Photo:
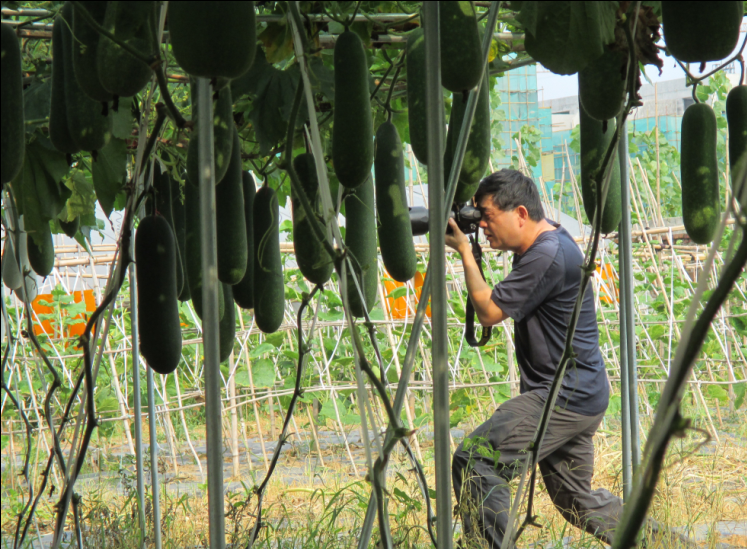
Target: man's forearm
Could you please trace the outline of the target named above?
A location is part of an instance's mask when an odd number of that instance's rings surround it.
[[[502,312],[491,299],[492,289],[483,278],[469,246],[465,246],[459,250],[462,258],[464,270],[465,279],[470,300],[471,300],[480,323],[485,326],[493,325],[501,321],[503,316]]]

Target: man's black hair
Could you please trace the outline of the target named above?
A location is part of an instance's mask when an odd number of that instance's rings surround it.
[[[516,170],[508,169],[503,169],[486,177],[481,181],[474,198],[475,204],[479,206],[484,197],[490,196],[495,207],[503,211],[511,211],[522,205],[527,209],[529,217],[532,221],[539,222],[545,217],[537,186],[532,180]]]

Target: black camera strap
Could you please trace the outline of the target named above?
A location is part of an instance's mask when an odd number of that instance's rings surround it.
[[[490,339],[492,331],[492,327],[482,327],[482,338],[478,341],[475,337],[475,328],[474,323],[476,314],[471,300],[468,294],[466,302],[465,334],[464,336],[466,340],[471,347],[475,347],[484,346]],[[481,247],[475,238],[469,234],[472,254],[479,268],[481,276],[485,281],[485,276],[483,271],[482,256],[482,251]]]

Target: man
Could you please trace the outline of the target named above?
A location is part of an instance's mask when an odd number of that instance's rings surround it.
[[[510,318],[514,320],[516,356],[520,372],[520,395],[505,402],[457,448],[453,458],[452,475],[466,538],[482,536],[491,548],[499,549],[508,522],[511,494],[508,482],[520,472],[530,442],[534,436],[549,389],[564,348],[569,319],[578,295],[582,274],[583,255],[569,233],[558,224],[545,219],[538,191],[533,181],[517,171],[504,169],[484,178],[475,196],[475,202],[482,215],[480,225],[492,249],[514,252],[512,272],[493,289],[482,279],[468,240],[453,220],[448,221],[453,234],[446,234],[446,244],[461,254],[468,293],[481,325],[492,326]],[[574,364],[569,365],[539,454],[539,466],[548,492],[555,506],[568,521],[610,545],[622,510],[622,500],[604,489],[592,490],[593,456],[592,438],[604,416],[609,401],[609,383],[600,350],[593,290],[588,284],[572,345],[576,355]]]

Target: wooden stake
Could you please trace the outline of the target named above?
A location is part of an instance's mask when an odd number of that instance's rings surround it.
[[[309,406],[305,406],[309,419],[316,450],[319,458],[319,462],[322,467],[325,467],[316,427],[314,418],[311,413]]]
[[[236,401],[236,389],[235,380],[236,364],[234,361],[234,353],[232,351],[229,357],[229,396],[231,408],[230,412],[231,420],[231,427],[230,432],[231,436],[232,450],[233,473],[236,478],[240,476],[239,460],[238,423],[238,419]]]
[[[269,462],[266,451],[263,437],[263,433],[260,420],[260,416],[257,402],[255,389],[253,381],[253,377],[248,347],[248,339],[250,334],[247,334],[244,348],[248,374],[250,383],[250,390],[257,428],[264,460],[266,471],[269,471]],[[243,332],[245,329],[243,319],[243,314],[238,314],[241,328]]]

